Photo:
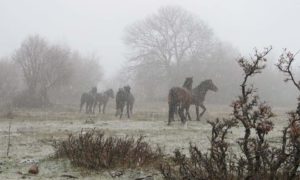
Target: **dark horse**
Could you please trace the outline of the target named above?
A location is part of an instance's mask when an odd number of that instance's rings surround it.
[[[203,103],[205,99],[205,95],[206,95],[208,90],[210,90],[216,92],[218,91],[218,89],[216,85],[215,85],[211,79],[207,79],[209,80],[205,80],[202,82],[196,87],[192,89],[192,104],[195,105],[196,109],[196,113],[197,119],[199,122],[201,117],[202,117],[206,110],[206,108]],[[186,111],[186,115],[188,116],[189,120],[191,120],[191,115],[190,117],[189,111]],[[199,116],[199,105],[202,109],[202,111]]]
[[[99,113],[101,113],[101,106],[103,105],[102,109],[102,113],[105,114],[105,112],[106,106],[109,100],[109,98],[114,98],[114,91],[112,89],[108,89],[110,90],[107,90],[102,93],[97,93],[96,96],[93,109],[94,112],[97,104],[98,104],[99,109]]]
[[[176,113],[177,107],[179,108],[178,111],[181,121],[183,124],[187,121],[186,120],[184,113],[184,109],[187,113],[189,110],[190,105],[192,102],[192,90],[193,78],[191,77],[187,77],[183,85],[183,87],[174,87],[169,90],[168,100],[169,108],[169,112],[168,125],[170,125],[171,121],[174,121],[174,113]]]
[[[93,113],[93,107],[95,100],[97,92],[97,88],[95,87],[93,87],[88,93],[84,93],[81,95],[80,106],[80,113],[82,109],[82,107],[85,103],[86,105],[86,113]]]
[[[127,115],[129,119],[132,114],[132,112],[135,99],[131,92],[130,91],[130,86],[125,86],[124,88],[120,88],[117,93],[116,96],[116,116],[120,115],[120,119],[122,118],[123,112],[125,106],[126,104],[127,111]]]

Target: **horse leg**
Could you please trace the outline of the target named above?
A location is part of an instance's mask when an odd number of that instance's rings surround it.
[[[119,106],[120,107],[118,103],[116,103],[116,111],[115,116],[117,117],[119,114],[119,108],[120,110]]]
[[[88,102],[86,102],[86,114],[88,114]]]
[[[131,104],[130,107],[130,112],[132,116],[133,113],[133,104]]]
[[[122,117],[123,113],[124,105],[121,105],[120,110],[120,120]]]
[[[92,114],[93,114],[93,102],[90,102],[89,105],[88,110],[89,108],[89,113]]]
[[[92,114],[94,114],[93,107],[94,103],[92,101],[89,105],[89,112]]]
[[[186,115],[191,122],[191,117],[189,111],[189,105],[186,109]]]
[[[94,102],[92,107],[93,111],[93,113],[95,113],[95,109],[97,105],[97,102]]]
[[[130,106],[128,102],[126,105],[127,115],[129,120],[130,118],[130,107],[128,106]]]
[[[92,104],[88,103],[87,108],[89,110],[87,110],[90,115],[92,113],[91,109],[91,105]]]
[[[99,107],[98,105],[99,109],[99,115],[101,112],[101,102],[99,102]]]
[[[169,104],[169,110],[168,125],[170,125],[172,120],[173,122],[174,120],[174,115],[176,107],[176,105],[174,108],[174,105],[170,103]]]
[[[81,101],[80,106],[80,108],[79,112],[81,112],[82,108],[82,107],[84,104],[85,103]]]
[[[95,107],[97,103],[93,102],[91,104],[91,110],[94,115],[95,113]]]
[[[180,105],[179,110],[178,112],[182,123],[184,124],[185,122],[184,109],[184,108],[185,107],[181,106]]]
[[[178,113],[178,106],[175,106],[174,109],[174,114],[177,115]]]
[[[196,113],[197,119],[195,120],[200,121],[199,112],[199,106],[197,105],[195,105],[196,109]]]
[[[106,104],[105,102],[104,102],[102,110],[102,113],[105,114]]]
[[[200,115],[200,118],[203,116],[206,110],[206,107],[202,104],[200,104],[200,106],[203,110]]]
[[[117,107],[115,115],[117,117],[119,114],[119,109]]]

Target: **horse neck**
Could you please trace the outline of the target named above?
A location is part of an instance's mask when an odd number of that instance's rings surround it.
[[[202,97],[204,100],[205,95],[206,95],[208,90],[209,90],[206,86],[205,84],[201,83],[200,85],[193,89],[193,95],[197,96],[198,97]]]
[[[189,90],[190,92],[192,89],[192,83],[185,83],[184,82],[183,87]]]

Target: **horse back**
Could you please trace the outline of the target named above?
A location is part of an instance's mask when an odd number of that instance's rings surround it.
[[[168,99],[169,104],[176,104],[180,103],[185,104],[191,104],[192,102],[192,95],[190,91],[188,89],[180,87],[175,87],[171,88],[169,92]]]

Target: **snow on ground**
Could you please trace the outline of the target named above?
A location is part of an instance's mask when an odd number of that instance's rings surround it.
[[[86,115],[73,109],[38,110],[32,111],[19,110],[14,113],[15,117],[12,119],[11,130],[11,143],[9,157],[6,157],[8,138],[8,128],[10,120],[4,117],[0,117],[0,179],[18,179],[22,178],[39,179],[63,179],[62,175],[72,175],[76,177],[87,179],[112,179],[108,170],[101,172],[88,172],[78,168],[72,167],[67,160],[54,160],[49,158],[53,153],[52,143],[56,140],[66,139],[69,133],[77,133],[91,129],[103,130],[107,135],[126,136],[137,136],[141,135],[145,136],[146,141],[150,142],[153,146],[160,145],[166,154],[171,154],[176,147],[187,153],[190,142],[198,145],[201,149],[205,150],[209,147],[210,125],[205,121],[214,119],[218,117],[228,117],[231,111],[230,107],[222,106],[208,106],[206,115],[202,118],[201,122],[193,121],[189,121],[185,129],[179,121],[173,122],[171,126],[167,126],[167,112],[165,108],[139,108],[130,120],[125,118],[120,120],[114,116],[114,110],[109,108],[107,114]],[[268,136],[268,140],[273,143],[279,143],[281,136],[281,132],[287,121],[285,112],[292,110],[287,108],[277,108],[273,110],[278,115],[274,118],[275,128]],[[119,179],[132,179],[149,175],[154,176],[154,179],[162,179],[158,173],[151,170],[128,170]],[[232,144],[232,151],[238,151],[236,140],[243,135],[243,127],[233,129],[227,140]],[[26,174],[32,162],[38,162],[40,170],[39,174],[34,176]],[[190,113],[194,113],[192,109]]]

